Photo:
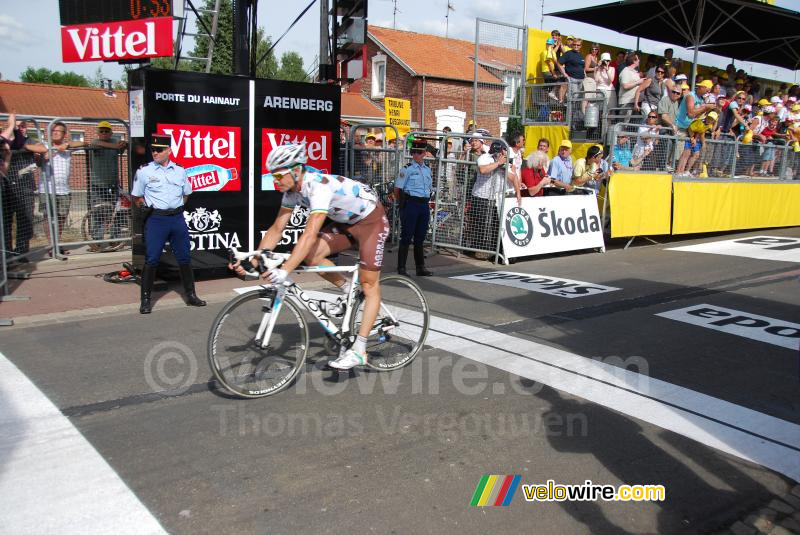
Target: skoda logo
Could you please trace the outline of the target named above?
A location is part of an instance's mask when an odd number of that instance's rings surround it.
[[[505,231],[513,243],[519,247],[525,247],[530,243],[533,237],[533,226],[531,218],[525,209],[518,207],[514,207],[506,213],[505,222]]]

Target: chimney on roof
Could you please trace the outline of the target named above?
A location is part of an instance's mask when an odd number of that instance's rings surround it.
[[[105,82],[106,88],[105,93],[104,91],[105,96],[116,98],[116,94],[114,92],[111,79],[104,79],[103,81]]]

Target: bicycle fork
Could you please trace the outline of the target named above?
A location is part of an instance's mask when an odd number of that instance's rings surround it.
[[[271,336],[281,308],[282,308],[285,292],[285,288],[281,286],[280,288],[271,288],[266,290],[265,298],[270,299],[269,305],[265,305],[261,308],[264,312],[260,321],[255,338],[256,345],[262,349],[267,348]]]

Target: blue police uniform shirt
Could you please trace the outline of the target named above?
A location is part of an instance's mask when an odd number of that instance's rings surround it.
[[[137,197],[144,197],[145,205],[158,209],[174,209],[183,205],[183,196],[192,194],[192,188],[184,168],[170,160],[165,167],[153,161],[140,168],[136,173],[133,188],[131,194]]]
[[[432,176],[431,169],[423,163],[421,164],[413,161],[402,168],[395,183],[395,187],[403,190],[406,195],[417,197],[430,197],[432,188]]]

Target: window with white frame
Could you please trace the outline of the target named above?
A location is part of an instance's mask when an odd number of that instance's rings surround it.
[[[519,89],[520,79],[520,73],[508,72],[503,75],[503,81],[505,85],[503,103],[506,104],[511,104]]]
[[[386,56],[382,54],[376,54],[372,59],[371,97],[374,99],[384,98],[385,94],[386,78]]]

